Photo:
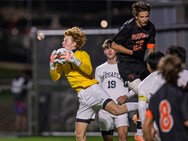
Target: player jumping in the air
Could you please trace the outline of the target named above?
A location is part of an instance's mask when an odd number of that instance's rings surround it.
[[[142,79],[144,79],[149,73],[144,62],[144,60],[145,52],[148,51],[148,53],[154,51],[155,45],[155,36],[156,32],[154,24],[152,24],[150,20],[149,22],[150,12],[150,6],[148,3],[144,2],[137,2],[132,5],[132,12],[134,16],[135,17],[125,22],[120,29],[120,31],[114,36],[113,41],[111,47],[116,50],[119,51],[117,59],[118,59],[118,67],[120,74],[123,79],[126,85],[128,81],[128,87],[134,91],[136,94],[138,91],[138,86]],[[135,136],[135,140],[141,141],[144,139],[136,139],[140,137]],[[140,125],[140,122],[139,124],[136,125]],[[141,125],[140,127],[137,128],[141,128]]]

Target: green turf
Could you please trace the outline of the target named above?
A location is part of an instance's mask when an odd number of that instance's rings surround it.
[[[0,138],[0,141],[75,141],[75,138],[73,137],[68,137],[65,136],[61,137],[14,137]],[[103,141],[101,135],[100,137],[98,136],[93,137],[89,136],[87,137],[87,141]],[[129,141],[134,141],[133,137],[129,137],[128,140]],[[116,138],[115,136],[113,141],[118,141],[117,136]]]

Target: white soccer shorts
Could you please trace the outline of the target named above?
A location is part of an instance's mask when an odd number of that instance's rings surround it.
[[[86,119],[91,119],[94,114],[97,108],[98,109],[102,109],[103,107],[103,103],[108,99],[110,99],[109,95],[97,84],[91,86],[86,89],[82,89],[78,94],[79,102],[79,109],[78,109],[76,118],[81,119],[88,120]]]
[[[103,131],[107,131],[115,129],[113,128],[115,127],[117,128],[123,126],[129,126],[128,115],[127,113],[122,115],[116,116],[113,115],[106,111],[101,109],[98,114],[99,114],[99,120],[100,130]]]

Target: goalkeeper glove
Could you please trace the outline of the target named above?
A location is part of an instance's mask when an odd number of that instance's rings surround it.
[[[58,63],[61,64],[66,64],[64,63],[68,61],[62,56],[66,56],[66,55],[69,50],[68,50],[65,48],[61,48],[56,51],[56,52],[58,60]]]
[[[81,63],[81,61],[75,57],[74,56],[73,52],[70,50],[66,52],[66,55],[60,57],[63,59],[64,59],[69,62],[73,63],[77,66],[79,66]]]
[[[53,50],[53,51],[50,56],[50,70],[55,70],[55,64],[56,64],[58,60],[57,59],[57,55],[56,50]]]

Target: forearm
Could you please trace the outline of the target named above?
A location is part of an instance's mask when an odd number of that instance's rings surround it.
[[[65,60],[76,65],[76,66],[80,68],[81,71],[88,75],[91,75],[92,71],[93,71],[89,55],[88,54],[83,52],[82,54],[76,54],[76,55],[71,51],[70,51],[64,56],[61,57],[66,59]]]
[[[85,74],[90,75],[91,75],[91,74],[93,70],[91,65],[83,63],[81,63],[79,67],[81,71],[82,70]]]
[[[54,70],[50,70],[50,75],[52,80],[55,81],[59,80],[59,79],[61,75],[56,72],[58,71]]]
[[[136,95],[136,93],[132,90],[130,90],[127,95],[128,99]]]
[[[188,121],[187,119],[184,123],[184,124],[188,129]]]
[[[55,81],[59,80],[62,74],[62,70],[63,71],[60,64],[56,64],[55,70],[50,70],[50,75],[52,80]]]
[[[111,48],[113,48],[115,50],[125,54],[132,55],[133,53],[133,51],[124,47],[121,45],[119,45],[114,42],[113,42],[111,46]]]
[[[138,109],[139,115],[142,125],[143,125],[145,117],[147,104],[146,103],[145,101],[139,100],[138,103]]]
[[[154,49],[156,48],[149,48],[151,49],[147,49],[147,55],[148,55],[156,50]]]
[[[147,118],[146,119],[143,126],[143,132],[145,141],[153,141],[153,136],[152,131],[154,130],[152,125],[153,123],[153,121],[151,119]]]

